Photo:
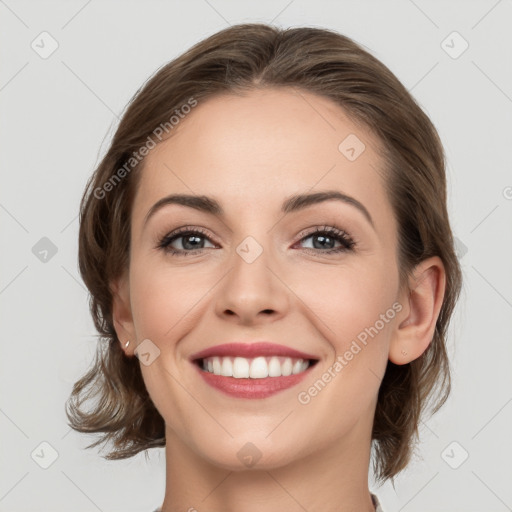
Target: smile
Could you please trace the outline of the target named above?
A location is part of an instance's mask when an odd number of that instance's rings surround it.
[[[298,374],[307,370],[317,360],[307,360],[299,358],[295,358],[278,356],[261,356],[256,358],[234,357],[212,357],[196,360],[198,365],[206,372],[226,377],[232,377],[236,379],[263,379],[268,377],[273,378]]]
[[[194,360],[194,365],[202,379],[211,387],[232,398],[251,399],[261,399],[269,397],[297,385],[311,372],[318,360],[314,360],[276,356],[260,356],[253,358],[217,356]]]

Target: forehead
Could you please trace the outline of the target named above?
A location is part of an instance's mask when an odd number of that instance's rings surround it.
[[[134,203],[134,219],[141,220],[154,203],[166,195],[173,193],[201,194],[214,197],[221,203],[228,214],[263,207],[267,209],[280,206],[284,197],[294,194],[326,189],[336,189],[352,196],[364,204],[376,221],[389,219],[391,212],[379,171],[383,164],[379,155],[380,140],[365,127],[350,120],[344,110],[329,99],[311,93],[289,88],[253,90],[242,95],[228,94],[213,97],[201,102],[180,122],[169,139],[161,143],[147,156]]]

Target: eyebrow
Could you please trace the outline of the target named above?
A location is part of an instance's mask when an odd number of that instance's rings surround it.
[[[375,230],[374,222],[369,212],[362,203],[350,196],[335,190],[329,190],[320,192],[307,194],[295,195],[288,198],[282,204],[281,211],[285,214],[301,210],[313,205],[332,200],[336,200],[355,207],[362,213]],[[155,213],[163,207],[170,204],[176,204],[189,207],[200,211],[220,217],[224,216],[224,211],[220,204],[214,199],[210,197],[202,195],[173,194],[162,198],[153,205],[145,216],[144,226]]]

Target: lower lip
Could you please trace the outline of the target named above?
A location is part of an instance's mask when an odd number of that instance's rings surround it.
[[[197,364],[193,363],[195,367],[207,384],[232,397],[248,399],[257,399],[269,397],[296,385],[304,379],[315,365],[311,365],[304,371],[300,373],[287,376],[260,378],[262,379],[241,378],[227,377],[204,371]]]

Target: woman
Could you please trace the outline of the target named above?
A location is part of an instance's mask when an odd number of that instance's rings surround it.
[[[391,71],[352,40],[333,31],[314,28],[281,29],[263,24],[242,24],[215,33],[158,71],[138,92],[126,110],[109,149],[90,180],[82,200],[79,241],[79,269],[91,295],[91,312],[102,341],[93,367],[73,388],[66,412],[75,431],[104,433],[90,448],[105,440],[114,443],[108,459],[127,458],[151,447],[166,446],[166,491],[161,510],[262,511],[287,510],[382,511],[378,498],[367,488],[372,446],[377,481],[393,479],[409,462],[427,400],[437,390],[434,412],[444,403],[451,388],[445,334],[461,287],[461,272],[455,253],[446,204],[446,181],[443,149],[432,123]],[[100,398],[91,409],[83,409],[83,398]]]

